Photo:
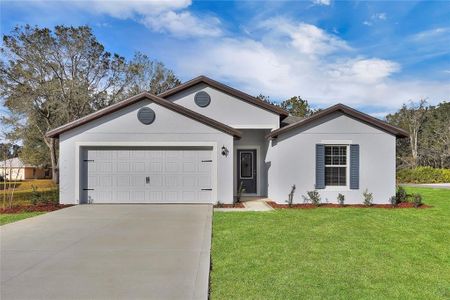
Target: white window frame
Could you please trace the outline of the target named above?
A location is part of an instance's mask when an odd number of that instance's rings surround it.
[[[334,144],[325,144],[324,147],[333,146],[341,146],[339,147],[345,146],[346,148],[346,165],[345,163],[346,171],[346,184],[344,185],[325,185],[325,190],[332,191],[345,191],[350,189],[349,182],[350,182],[349,178],[350,174],[350,145],[348,144],[332,143]],[[342,167],[345,165],[328,165],[324,164],[324,167]],[[324,170],[324,176],[326,176],[326,170]],[[324,152],[324,157],[325,155],[325,150]],[[324,158],[324,163],[325,161],[325,156]]]

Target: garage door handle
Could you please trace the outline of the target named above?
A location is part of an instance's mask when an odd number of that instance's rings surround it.
[[[86,188],[82,189],[85,191],[90,191],[95,189]]]
[[[207,189],[209,188],[205,189],[200,189],[203,191],[212,191],[212,189],[211,188]]]
[[[145,180],[146,180],[146,184],[149,184],[150,182],[150,178],[148,175]]]
[[[212,162],[212,160],[203,160],[200,162]]]

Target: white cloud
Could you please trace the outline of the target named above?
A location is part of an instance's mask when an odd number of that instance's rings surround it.
[[[370,20],[366,20],[362,23],[367,26],[371,26],[375,23],[379,21],[383,21],[387,20],[387,14],[383,12],[381,13],[376,13],[371,15]]]
[[[206,17],[201,20],[191,14],[190,12],[186,11],[178,13],[173,11],[168,11],[161,14],[157,17],[153,16],[148,16],[144,17],[142,22],[148,27],[156,31],[163,32],[168,32],[179,37],[193,36],[200,37],[212,37],[219,36],[223,33],[220,27],[221,23],[219,19],[214,17]]]
[[[397,63],[391,61],[375,58],[370,59],[361,59],[347,60],[343,63],[339,63],[333,66],[331,66],[330,75],[341,79],[345,79],[362,83],[374,83],[379,82],[396,72],[399,71],[400,67]]]
[[[412,36],[412,40],[418,42],[423,42],[427,40],[440,38],[438,39],[441,39],[450,40],[450,27],[438,27],[440,28],[436,28],[428,30],[427,30],[417,33]]]
[[[379,114],[395,110],[403,103],[411,99],[429,98],[438,101],[446,100],[450,94],[450,85],[432,81],[412,81],[396,79],[392,76],[401,70],[401,66],[396,62],[375,57],[369,58],[355,54],[356,50],[346,51],[349,47],[346,42],[315,26],[303,23],[287,23],[282,26],[272,26],[279,23],[265,23],[257,28],[264,28],[261,39],[243,38],[222,38],[191,45],[185,49],[184,54],[177,57],[175,70],[186,79],[202,74],[208,75],[220,81],[231,82],[233,86],[254,95],[261,93],[269,96],[273,99],[285,99],[294,95],[300,95],[314,104],[325,107],[340,102],[355,106],[368,106],[380,108]],[[198,56],[198,48],[209,49]],[[312,57],[311,53],[321,53]],[[299,42],[302,38],[304,43]]]
[[[191,0],[177,0],[165,1],[143,0],[93,0],[91,1],[78,1],[73,3],[77,5],[85,7],[85,8],[98,13],[107,14],[113,17],[122,19],[133,18],[139,16],[157,15],[163,12],[177,10],[186,8],[191,5]]]
[[[159,32],[164,32],[179,37],[208,37],[221,35],[220,20],[214,17],[201,15],[198,16],[191,13],[188,9],[192,2],[191,0],[102,0],[61,0],[50,3],[52,8],[58,7],[65,8],[62,4],[67,5],[67,8],[84,11],[92,14],[107,15],[121,20],[131,19],[143,24],[151,30]],[[50,2],[43,0],[30,0],[28,5],[49,8]]]
[[[308,24],[302,22],[298,23],[290,22],[285,19],[275,18],[263,22],[260,27],[272,31],[275,37],[280,38],[286,37],[290,39],[289,43],[296,49],[303,54],[315,56],[318,55],[325,55],[340,50],[349,50],[350,48],[347,43],[335,35],[328,33],[314,25]]]
[[[313,2],[312,0],[313,4],[317,5],[321,5],[328,6],[331,4],[331,0],[313,0]]]

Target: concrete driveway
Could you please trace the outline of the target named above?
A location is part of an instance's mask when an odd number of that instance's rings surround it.
[[[12,299],[206,299],[208,295],[208,285],[211,237],[212,205],[150,205],[86,205],[76,206],[6,225],[0,227],[0,255],[1,283],[0,296],[1,300]]]

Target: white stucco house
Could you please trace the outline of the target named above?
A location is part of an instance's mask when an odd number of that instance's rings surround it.
[[[3,178],[7,180],[16,181],[36,179],[51,179],[51,169],[37,166],[25,163],[18,157],[16,157],[1,161],[0,162],[0,178]]]
[[[266,197],[279,203],[285,203],[292,186],[297,185],[293,202],[303,202],[302,195],[311,190],[318,190],[323,202],[336,202],[338,193],[345,195],[345,203],[362,203],[362,194],[365,189],[373,193],[375,203],[388,203],[390,197],[395,194],[396,148],[396,139],[407,136],[403,130],[341,104],[335,105],[304,119],[295,120],[284,110],[206,77],[200,76],[157,96],[146,93],[142,93],[48,132],[48,137],[59,138],[60,148],[60,202],[66,204],[97,203],[218,203],[232,203],[241,184],[244,189],[244,195]]]

